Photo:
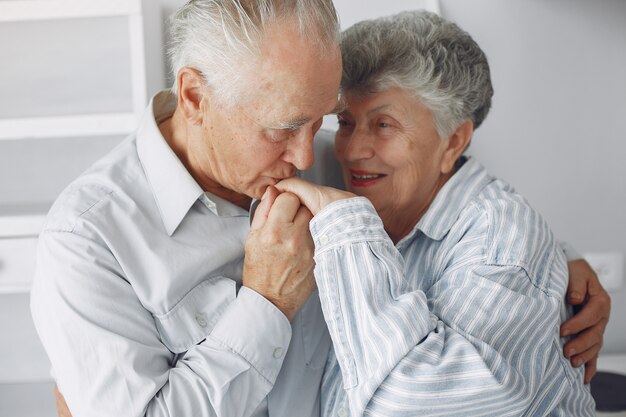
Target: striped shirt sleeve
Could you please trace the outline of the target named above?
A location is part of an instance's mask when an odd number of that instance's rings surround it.
[[[334,202],[312,219],[311,228],[316,247],[315,273],[324,314],[332,338],[334,351],[322,389],[322,415],[338,414],[390,416],[460,416],[509,415],[536,415],[554,407],[569,387],[567,374],[560,359],[558,333],[560,302],[567,280],[565,258],[557,254],[556,243],[545,225],[529,210],[518,210],[512,217],[525,231],[513,230],[506,219],[500,227],[494,227],[498,210],[491,216],[479,216],[471,209],[462,214],[463,231],[439,244],[414,248],[406,260],[387,236],[380,219],[367,199],[356,198]],[[526,252],[527,257],[514,256]],[[535,263],[524,261],[534,257]]]

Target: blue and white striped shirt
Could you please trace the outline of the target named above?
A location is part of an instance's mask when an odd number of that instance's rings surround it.
[[[439,192],[428,210],[410,234],[394,246],[370,202],[362,197],[336,201],[324,209],[311,221],[311,230],[315,243],[316,277],[324,314],[334,346],[328,361],[322,385],[322,416],[329,416],[546,416],[594,416],[594,402],[583,381],[583,368],[574,369],[562,354],[562,346],[566,340],[559,337],[559,324],[569,315],[564,298],[568,280],[566,259],[546,223],[534,209],[507,184],[490,176],[478,162],[470,158]]]

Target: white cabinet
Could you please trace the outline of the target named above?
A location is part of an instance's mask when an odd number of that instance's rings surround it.
[[[0,5],[0,139],[0,294],[28,288],[28,279],[16,275],[32,276],[31,261],[21,253],[32,252],[32,238],[36,237],[52,201],[68,183],[135,129],[146,104],[146,90],[141,0],[1,0]]]
[[[144,51],[140,0],[70,0],[8,1],[0,1],[0,39],[3,39],[0,50],[0,62],[4,63],[0,72],[0,88],[3,98],[0,105],[0,139],[65,137],[127,134],[135,128],[137,118],[142,112],[146,102]]]
[[[147,103],[142,12],[141,0],[0,0],[0,391],[0,416],[55,416],[48,360],[36,334],[29,312],[29,291],[33,276],[37,238],[51,203],[67,184],[135,129]]]

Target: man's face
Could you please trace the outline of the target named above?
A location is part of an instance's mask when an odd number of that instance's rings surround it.
[[[313,163],[313,137],[321,125],[323,116],[334,111],[338,104],[338,94],[341,75],[341,59],[338,47],[321,58],[316,46],[300,38],[293,28],[286,25],[277,25],[268,31],[264,42],[261,57],[247,73],[252,79],[247,81],[250,87],[241,102],[233,106],[221,105],[203,99],[201,106],[203,114],[201,143],[195,143],[193,155],[196,164],[201,166],[205,175],[222,187],[255,198],[260,198],[269,184],[273,185],[282,179],[293,176],[297,170],[308,169]]]

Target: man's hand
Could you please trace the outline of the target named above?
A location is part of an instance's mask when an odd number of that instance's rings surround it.
[[[279,194],[275,188],[269,186],[265,196],[257,208],[245,246],[245,255],[243,271],[243,285],[252,289],[265,297],[284,313],[290,321],[306,301],[315,287],[313,274],[314,264],[313,258],[314,246],[309,229],[309,225],[312,215],[306,207],[302,206],[298,197],[290,193]]]
[[[58,417],[72,417],[72,416],[67,405],[63,396],[58,389],[59,388],[55,385],[53,389],[54,394],[56,402],[56,405]]]
[[[279,182],[276,187],[279,191],[292,193],[298,196],[302,203],[315,215],[327,205],[337,200],[356,197],[355,194],[330,187],[320,186],[309,182],[296,177],[293,177]]]
[[[564,347],[564,355],[570,359],[573,366],[579,366],[585,363],[585,374],[584,381],[587,385],[596,373],[597,357],[602,346],[604,332],[609,319],[611,298],[601,285],[597,276],[586,261],[580,259],[568,262],[569,274],[569,283],[567,293],[567,300],[571,305],[583,307],[574,316],[561,325],[561,336],[576,335]]]

